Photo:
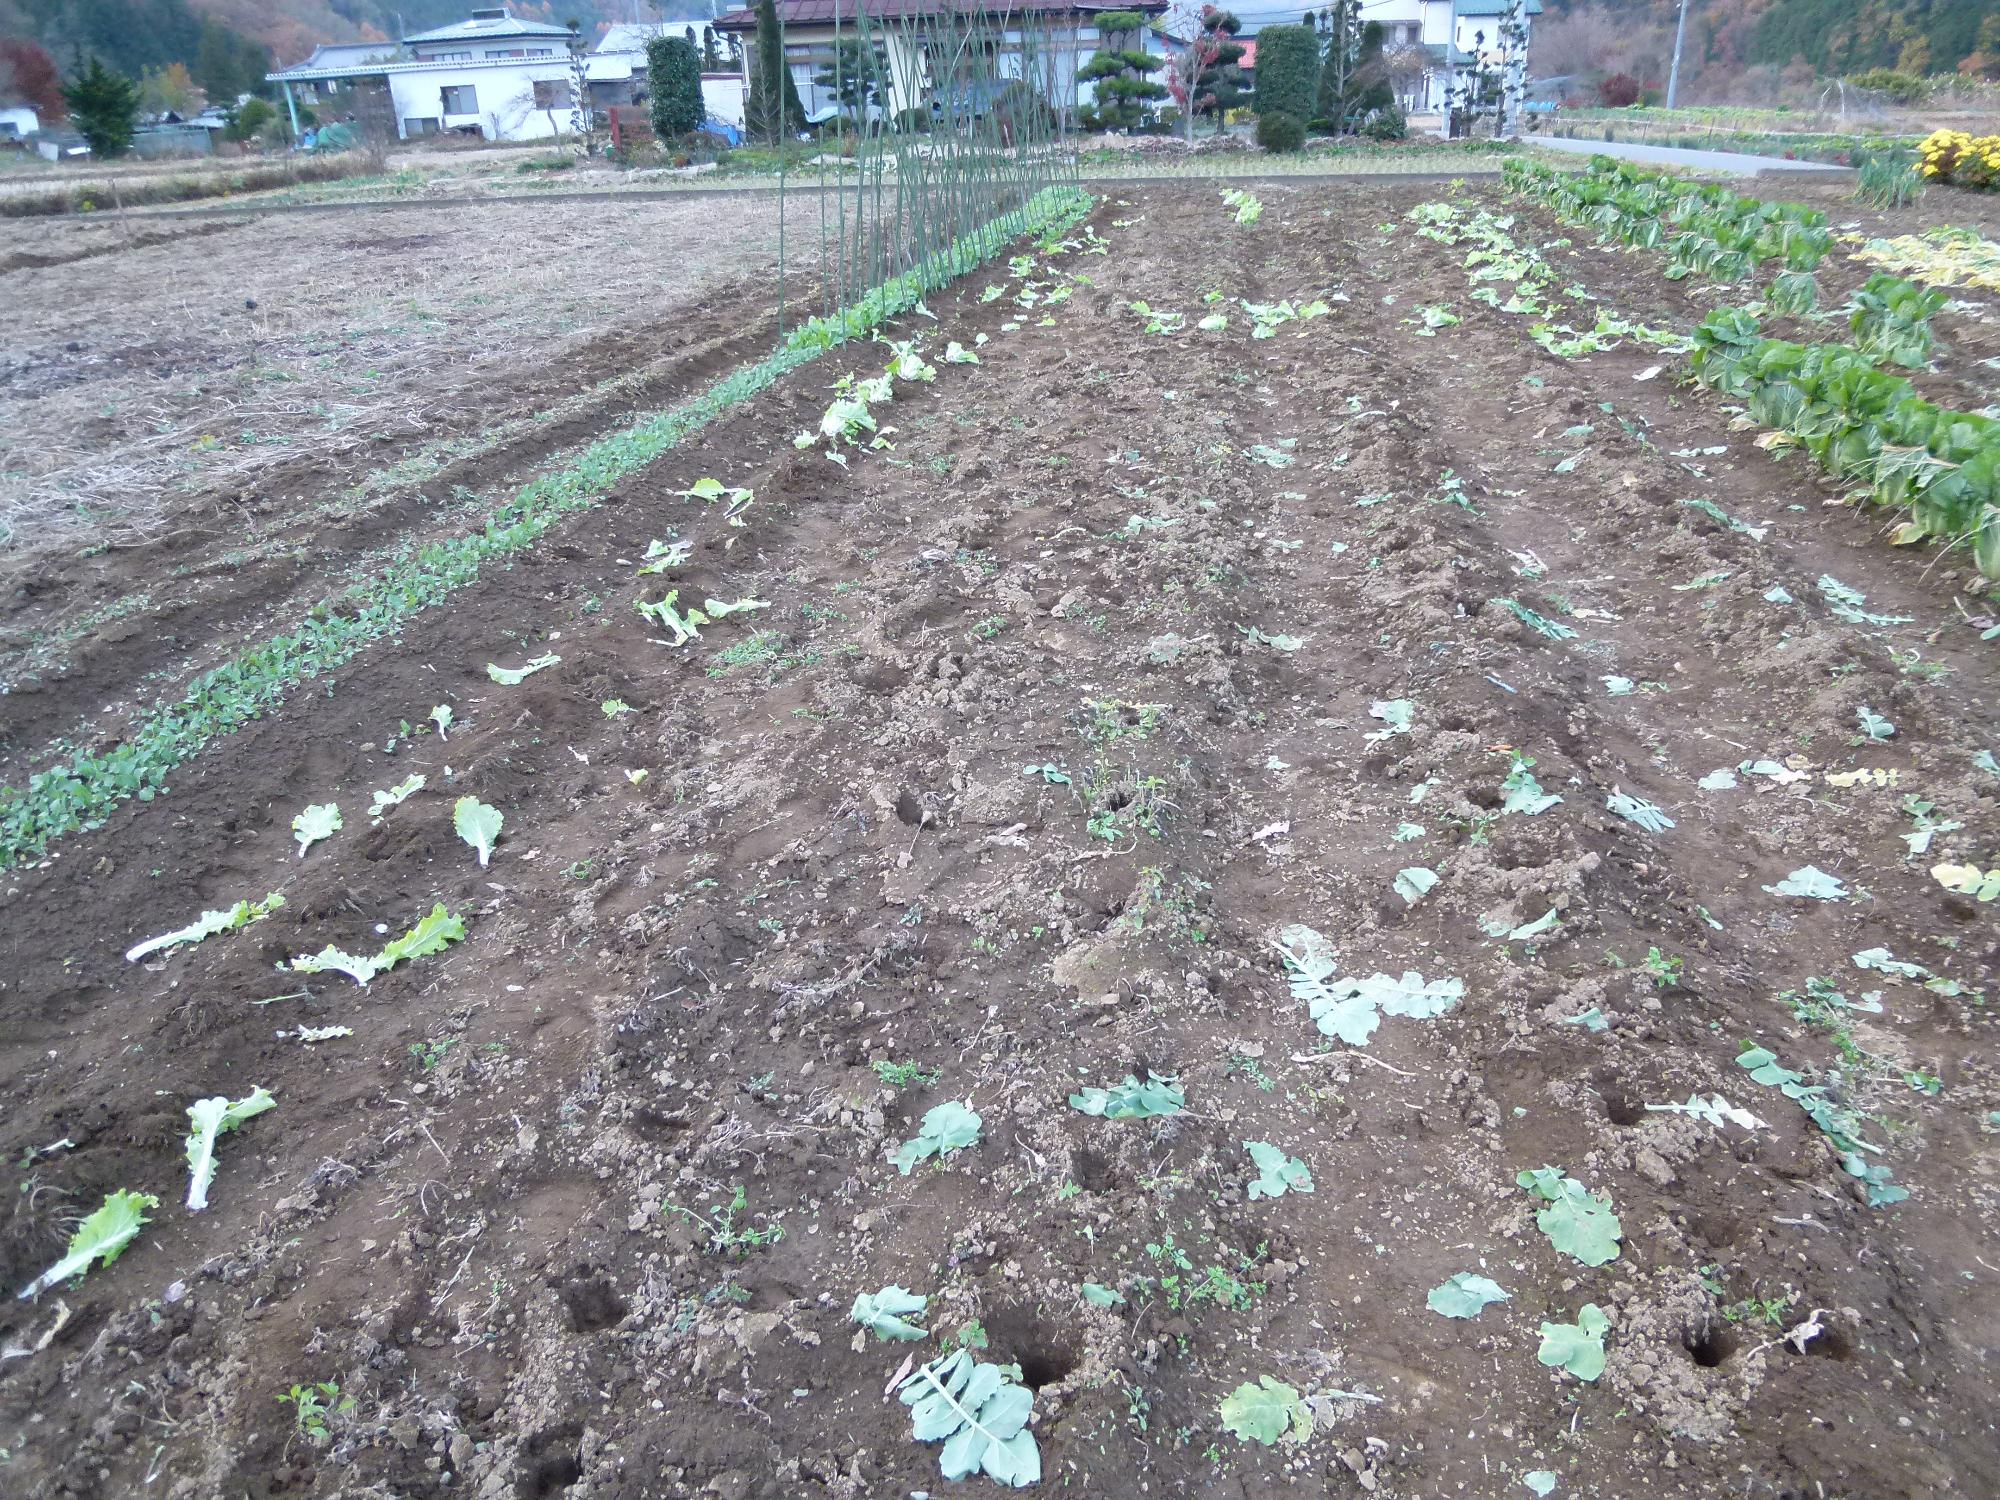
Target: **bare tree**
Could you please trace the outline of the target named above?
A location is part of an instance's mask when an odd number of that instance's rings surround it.
[[[1622,72],[1643,80],[1663,77],[1671,54],[1671,32],[1665,27],[1644,19],[1644,13],[1630,10],[1612,11],[1601,6],[1585,5],[1559,12],[1553,10],[1535,22],[1530,41],[1530,70],[1535,77],[1598,76]]]

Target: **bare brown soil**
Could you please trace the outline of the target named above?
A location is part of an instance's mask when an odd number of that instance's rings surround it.
[[[905,1351],[853,1340],[852,1298],[893,1281],[930,1296],[929,1327],[1021,1367],[1052,1494],[1514,1496],[1542,1469],[1566,1496],[1984,1496],[2000,1492],[1990,1351],[2000,1343],[1991,1007],[1852,966],[1873,946],[1990,992],[2000,965],[1991,913],[1934,883],[1929,860],[2000,858],[2000,780],[1972,765],[1997,722],[1990,649],[1959,623],[1949,580],[1668,376],[1637,348],[1559,362],[1513,318],[1465,300],[1461,259],[1400,221],[1419,191],[1270,185],[1260,223],[1234,226],[1209,191],[1133,190],[1096,214],[1111,254],[1054,260],[1079,281],[1048,327],[970,282],[907,332],[990,344],[895,402],[893,447],[840,467],[792,447],[840,370],[880,368],[868,347],[803,370],[632,481],[525,560],[187,768],[161,799],[7,877],[0,909],[0,1155],[17,1164],[0,1281],[25,1283],[108,1188],[157,1191],[165,1206],[122,1260],[1,1316],[0,1378],[0,1477],[22,1495],[872,1496],[989,1492],[945,1481],[886,1386]],[[1385,1019],[1365,1049],[1327,1042],[1290,995],[1273,938],[1289,922],[1325,933],[1346,973],[1461,978],[1464,1000],[1436,1020]],[[1872,1210],[1803,1112],[1733,1064],[1746,1037],[1836,1088],[1912,1197]],[[1615,1203],[1624,1252],[1596,1270],[1554,1252],[1514,1174],[1558,1164]],[[467,941],[358,987],[272,968],[331,942],[364,951],[441,900],[467,918]],[[280,1104],[226,1139],[210,1211],[180,1209],[184,1104],[256,1082]],[[1217,1401],[1263,1374],[1306,1392],[1319,1423],[1308,1443],[1263,1449],[1223,1431]],[[1116,1124],[1068,1108],[1071,1090],[1151,1070],[1181,1078],[1184,1114]],[[1537,1363],[1537,1329],[1591,1301],[1611,1317],[1606,1372],[1588,1385]],[[139,967],[127,944],[272,888],[288,902],[271,920]],[[662,589],[771,603],[672,649],[630,607]],[[980,1144],[902,1177],[887,1160],[930,1106],[955,1097],[983,1115]],[[1566,270],[1629,316],[1665,285],[1642,259],[1573,249]],[[1817,976],[1882,1001],[1836,1041],[1778,997]],[[1426,1310],[1426,1292],[1460,1270],[1495,1278],[1512,1296],[1465,1323]],[[1250,1201],[1248,1140],[1302,1157],[1316,1190]],[[1332,314],[1254,341],[1235,299],[1335,297]],[[490,870],[452,835],[451,799],[473,792],[507,817]],[[1230,298],[1227,332],[1149,336],[1130,299],[1200,317],[1209,290]],[[355,1404],[315,1443],[275,1396],[324,1380]],[[1828,574],[1915,623],[1883,630],[1837,620],[1815,587]],[[745,529],[676,495],[704,474],[757,491]],[[1499,810],[1513,750],[1563,803],[1535,817]],[[1756,1131],[1648,1109],[1700,1091],[1761,1115]],[[296,859],[290,817],[331,798],[347,827]],[[1764,890],[1811,862],[1853,895],[1822,904]],[[1910,859],[1908,794],[1962,825]],[[1605,810],[1614,788],[1656,802],[1675,826],[1649,834]],[[1798,774],[1703,792],[1699,777],[1759,757]],[[633,579],[651,539],[694,544],[679,575]],[[370,827],[368,794],[417,770],[430,785]],[[740,1184],[731,1230],[783,1228],[775,1244],[718,1249],[713,1227]],[[1560,925],[1534,944],[1487,938],[1480,917],[1523,925],[1554,908]],[[507,688],[485,672],[547,650],[562,663]],[[1419,338],[1411,306],[1444,299],[1465,321]],[[449,741],[400,734],[438,702],[455,706]],[[1759,542],[1679,503],[1698,496],[1769,532]],[[938,1075],[898,1091],[871,1066],[895,1060]],[[1578,634],[1550,640],[1505,607],[1509,597]],[[1414,905],[1391,885],[1411,865],[1441,877]],[[1862,707],[1895,722],[1892,740],[1855,743]],[[1388,698],[1414,705],[1408,734],[1370,714]],[[337,1023],[355,1034],[309,1047],[286,1033]]]
[[[524,207],[457,207],[448,218],[363,208],[313,225],[310,241],[276,253],[268,220],[10,228],[9,337],[0,372],[0,676],[11,710],[0,718],[0,763],[76,725],[72,697],[94,714],[163,671],[182,676],[340,587],[351,571],[493,507],[518,480],[639,411],[666,404],[769,347],[776,319],[760,286],[776,262],[776,208],[758,203],[724,216],[702,204],[550,219]]]

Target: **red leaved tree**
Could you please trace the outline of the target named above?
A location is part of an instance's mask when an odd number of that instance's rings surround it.
[[[60,121],[66,116],[59,71],[49,53],[39,45],[24,38],[0,37],[0,105],[23,103],[34,109],[45,127]]]
[[[1206,23],[1217,9],[1210,4],[1185,0],[1164,18],[1164,27],[1171,36],[1185,39],[1185,45],[1170,55],[1163,81],[1172,100],[1181,112],[1187,141],[1193,142],[1196,113],[1212,103],[1213,95],[1205,92],[1205,76],[1222,55],[1225,44],[1233,43],[1233,38]]]

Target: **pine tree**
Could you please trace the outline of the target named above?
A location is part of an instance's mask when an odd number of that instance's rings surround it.
[[[1098,130],[1130,129],[1145,122],[1148,103],[1168,96],[1166,86],[1148,76],[1167,61],[1144,50],[1140,33],[1145,21],[1137,11],[1106,11],[1095,17],[1100,40],[1097,50],[1077,73],[1078,81],[1094,83],[1093,103],[1084,110],[1081,119],[1086,128]]]
[[[1202,29],[1209,37],[1209,59],[1196,82],[1197,108],[1203,111],[1214,111],[1218,136],[1226,129],[1227,113],[1249,97],[1240,63],[1246,49],[1234,39],[1242,27],[1239,19],[1232,13],[1210,6],[1204,8],[1201,18]]]
[[[785,53],[774,0],[757,0],[757,28],[749,99],[746,106],[746,123],[753,134],[772,144],[780,144],[790,133],[803,127],[804,112]]]
[[[89,145],[94,157],[113,158],[123,154],[131,145],[139,102],[139,89],[128,77],[107,68],[93,55],[86,70],[64,88],[64,97],[73,124]]]

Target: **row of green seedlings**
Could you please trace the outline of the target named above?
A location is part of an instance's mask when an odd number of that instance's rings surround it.
[[[1579,302],[1598,301],[1581,283],[1558,284],[1558,273],[1537,247],[1519,242],[1512,233],[1514,217],[1481,208],[1470,211],[1449,202],[1432,201],[1417,205],[1405,214],[1418,236],[1451,248],[1470,243],[1463,262],[1472,283],[1471,298],[1504,313],[1534,317],[1529,336],[1550,354],[1566,359],[1613,349],[1629,339],[1665,353],[1685,352],[1689,341],[1670,329],[1653,328],[1600,305],[1590,328],[1580,329],[1553,320],[1566,309],[1554,292]],[[1447,306],[1419,306],[1417,318],[1403,320],[1420,336],[1434,336],[1435,330],[1460,322]]]
[[[107,1265],[119,1258],[144,1228],[160,1201],[157,1195],[120,1188],[107,1193],[100,1207],[79,1222],[59,1259],[18,1292],[18,1299],[32,1299],[46,1290],[80,1279],[95,1265]],[[262,1086],[254,1086],[246,1096],[233,1100],[223,1095],[198,1099],[186,1109],[190,1127],[184,1146],[190,1179],[185,1205],[190,1212],[205,1212],[217,1169],[216,1153],[220,1138],[277,1106],[276,1098]],[[358,966],[352,974],[360,983],[403,962],[433,955],[465,937],[464,921],[439,904],[409,930],[367,960],[351,960],[331,946],[320,955],[295,958],[288,967],[294,972],[319,973],[330,967]],[[125,955],[132,963],[252,925],[285,905],[282,895],[274,892],[259,902],[239,901],[225,911],[205,911],[194,923],[137,945]],[[300,1028],[296,1039],[311,1043],[353,1034],[350,1027]],[[335,954],[343,963],[326,962]]]
[[[1690,367],[1701,384],[1747,403],[1752,419],[1797,441],[1836,478],[1859,483],[1874,502],[1908,514],[1891,535],[1899,545],[1932,539],[1970,547],[1978,572],[1987,580],[2000,581],[2000,422],[1982,414],[1950,410],[1919,396],[1909,379],[1877,367],[1884,360],[1921,368],[1931,349],[1929,318],[1943,303],[1944,293],[1878,273],[1861,290],[1849,313],[1855,344],[1799,343],[1763,335],[1759,309],[1716,308],[1695,331]],[[1525,166],[1509,173],[1516,190],[1548,199],[1560,213],[1569,214],[1592,183],[1548,182]],[[1669,194],[1674,188],[1629,180],[1636,174],[1621,165],[1596,191],[1631,196]],[[1765,205],[1795,214],[1760,221],[1773,226],[1798,225],[1814,212],[1787,205]],[[1645,211],[1645,202],[1600,203],[1622,222]],[[1766,300],[1764,311],[1795,310],[1796,298],[1782,307]],[[1797,265],[1788,274],[1810,276],[1809,268]]]
[[[570,514],[596,505],[619,481],[827,350],[896,316],[922,308],[924,295],[996,256],[1008,242],[1031,233],[1044,250],[1064,249],[1096,201],[1078,189],[1049,188],[872,291],[831,319],[815,319],[798,329],[768,359],[731,373],[680,406],[647,416],[632,427],[596,442],[558,470],[540,476],[492,513],[480,531],[434,541],[381,567],[339,603],[320,604],[296,629],[267,640],[193,680],[181,694],[153,706],[123,741],[101,751],[56,742],[43,755],[54,762],[17,785],[0,786],[0,870],[40,858],[56,838],[101,827],[112,811],[130,799],[149,801],[167,792],[170,775],[214,739],[233,733],[278,705],[299,683],[343,667],[371,645],[395,637],[408,620],[477,580],[486,565],[524,550]]]
[[[1722,283],[1751,279],[1765,260],[1784,262],[1761,299],[1769,312],[1804,317],[1817,312],[1820,294],[1814,272],[1833,243],[1822,213],[1800,205],[1763,202],[1715,185],[1699,185],[1599,157],[1588,172],[1576,175],[1510,160],[1504,174],[1512,191],[1540,199],[1567,221],[1632,247],[1669,249],[1668,280],[1700,274]],[[1946,292],[1879,271],[1855,292],[1845,309],[1855,347],[1873,359],[1916,369],[1927,369],[1935,342],[1930,319],[1948,301]]]

